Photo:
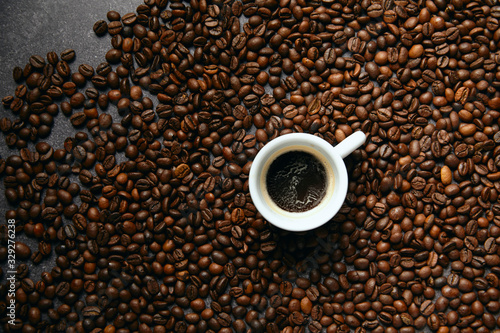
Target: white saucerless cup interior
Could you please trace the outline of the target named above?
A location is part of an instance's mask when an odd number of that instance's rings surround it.
[[[348,185],[348,175],[343,159],[364,143],[366,138],[363,132],[355,132],[335,147],[319,137],[310,134],[300,133],[287,134],[279,137],[266,144],[259,152],[253,161],[249,176],[249,188],[251,197],[256,208],[268,222],[284,230],[300,232],[315,229],[332,219],[341,207],[346,197]],[[327,175],[328,183],[325,196],[318,205],[305,212],[290,212],[278,207],[270,197],[265,186],[265,177],[271,163],[279,156],[290,151],[303,151],[313,155],[323,164]]]

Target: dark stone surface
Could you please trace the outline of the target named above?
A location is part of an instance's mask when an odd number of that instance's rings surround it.
[[[135,12],[137,6],[141,4],[142,0],[87,0],[83,1],[73,0],[0,0],[0,98],[9,95],[13,95],[17,85],[12,78],[12,71],[15,66],[24,67],[31,55],[39,55],[45,58],[48,51],[54,51],[59,54],[64,50],[70,48],[76,50],[76,58],[70,65],[72,71],[76,71],[80,64],[86,63],[95,67],[105,60],[106,51],[110,48],[110,36],[98,37],[93,33],[93,26],[96,21],[102,19],[106,20],[106,15],[109,10],[116,10],[122,15],[131,12]],[[49,138],[43,140],[58,148],[63,146],[64,139],[70,136],[74,136],[75,131],[69,122],[68,118],[60,114],[55,120],[55,125]],[[3,180],[0,180],[0,225],[5,223],[5,211],[11,208],[6,201],[4,193]],[[18,151],[9,150],[5,143],[5,136],[0,133],[0,156],[5,158]],[[6,117],[15,118],[10,110],[5,110],[0,104],[0,118]],[[32,272],[33,277],[38,278],[40,273],[43,269],[43,263]],[[32,240],[28,242],[33,251],[37,249]],[[25,241],[25,236],[20,233],[16,239]]]
[[[0,0],[0,57],[2,64],[0,68],[0,77],[1,81],[0,92],[1,97],[11,93],[15,85],[12,79],[12,67],[17,66],[23,67],[31,55],[38,54],[45,57],[48,52],[53,50],[58,53],[70,47],[76,51],[77,57],[73,65],[79,64],[84,62],[94,66],[103,61],[105,53],[110,46],[109,37],[98,38],[92,30],[93,24],[100,19],[106,19],[106,13],[110,10],[115,10],[123,14],[130,12],[134,12],[137,6],[143,2],[139,0],[88,0],[84,1],[68,0]]]
[[[88,0],[84,1],[70,0],[0,0],[0,98],[13,94],[17,85],[12,78],[12,70],[16,66],[23,68],[28,61],[30,56],[36,54],[45,58],[48,51],[54,51],[59,54],[64,50],[70,48],[76,50],[76,59],[70,64],[72,71],[76,71],[79,64],[86,63],[95,67],[104,60],[106,52],[110,47],[110,36],[98,37],[93,33],[93,26],[96,21],[102,19],[106,20],[106,15],[109,10],[116,10],[122,15],[131,12],[135,12],[136,7],[141,4],[142,0]],[[54,144],[62,144],[61,137],[63,141],[74,130],[66,119],[56,119],[56,127],[47,141]],[[5,156],[7,152],[3,135],[0,141],[0,155]],[[10,111],[5,110],[1,106],[0,117],[11,115]],[[66,118],[62,116],[56,118]]]

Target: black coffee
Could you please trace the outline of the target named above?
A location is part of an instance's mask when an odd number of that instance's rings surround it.
[[[327,177],[325,168],[321,162],[313,155],[303,151],[290,151],[280,156],[273,161],[270,166],[266,176],[266,185],[269,196],[279,208],[291,212],[303,212],[311,209],[317,206],[324,197],[327,190]]]

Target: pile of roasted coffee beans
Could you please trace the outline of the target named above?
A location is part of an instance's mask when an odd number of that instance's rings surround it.
[[[7,324],[8,283],[0,285],[0,315],[4,332],[357,332],[494,332],[500,328],[500,203],[500,110],[500,7],[495,1],[443,0],[309,0],[200,0],[182,1],[146,0],[133,12],[123,15],[111,10],[92,29],[112,46],[99,66],[72,65],[75,55],[72,50],[31,57],[25,67],[14,68],[14,80],[19,84],[13,95],[1,100],[8,116],[0,120],[6,143],[18,153],[0,160],[0,169],[8,203],[7,220],[16,220],[16,232],[34,242],[17,242],[16,324]],[[290,234],[272,228],[257,212],[248,193],[248,176],[254,156],[267,141],[290,132],[314,133],[334,145],[358,129],[367,134],[367,143],[346,159],[350,178],[348,196],[339,214],[328,225],[304,234]],[[55,117],[72,123],[76,131],[54,148],[43,140],[50,135]],[[7,224],[1,226],[0,262],[7,262]],[[34,264],[44,267],[40,277],[29,272]]]

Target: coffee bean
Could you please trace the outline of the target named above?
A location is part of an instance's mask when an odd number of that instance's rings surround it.
[[[435,306],[431,301],[427,300],[425,301],[424,301],[420,307],[420,311],[424,316],[428,316],[433,313]]]
[[[16,241],[15,244],[15,252],[17,256],[20,260],[24,260],[28,259],[31,255],[31,249],[25,243],[18,241]]]
[[[78,127],[84,124],[87,119],[85,113],[81,112],[77,112],[70,117],[70,120],[73,126]]]
[[[108,31],[111,35],[116,35],[120,33],[122,31],[123,27],[121,22],[119,21],[112,21],[107,25]]]
[[[19,245],[21,257],[38,265],[55,250],[56,264],[41,280],[46,286],[21,278],[21,303],[19,329],[67,330],[71,323],[87,331],[108,326],[104,317],[115,317],[112,329],[145,331],[154,324],[158,331],[226,331],[231,327],[238,331],[364,330],[410,331],[470,329],[496,329],[498,282],[497,229],[498,161],[495,143],[499,142],[496,67],[500,59],[495,53],[498,8],[490,2],[474,4],[426,2],[426,7],[389,1],[366,3],[364,17],[348,4],[301,4],[275,11],[252,3],[217,4],[198,2],[188,5],[147,0],[132,13],[107,12],[108,23],[99,20],[93,27],[96,35],[112,34],[111,49],[105,56],[107,61],[94,68],[83,63],[74,74],[68,64],[75,56],[72,50],[30,57],[27,65],[12,71],[18,88],[1,103],[15,115],[0,120],[8,147],[19,149],[18,156],[0,159],[6,197],[14,209],[7,213],[29,240]],[[328,227],[307,235],[290,234],[270,228],[251,202],[247,179],[253,157],[271,139],[292,132],[310,132],[335,145],[358,128],[368,134],[369,142],[346,159],[350,185],[344,206]],[[86,126],[88,131],[76,133],[57,150],[41,144],[32,153],[28,143],[48,135],[60,108],[75,127]],[[120,118],[115,120],[107,110],[116,106]],[[49,303],[56,296],[61,304],[55,311]],[[36,238],[39,250],[31,253],[31,238]],[[45,310],[51,323],[40,320]],[[80,92],[89,79],[93,87]],[[239,18],[243,13],[247,18],[243,25]]]
[[[76,55],[75,51],[72,49],[67,49],[63,51],[62,51],[60,55],[60,57],[63,61],[68,62],[69,62],[73,61]]]
[[[38,69],[42,69],[45,65],[46,64],[44,58],[38,55],[35,55],[30,57],[30,63],[33,67]]]
[[[107,22],[103,20],[100,20],[96,22],[93,27],[93,30],[96,35],[101,36],[105,34],[108,30],[108,26]]]

